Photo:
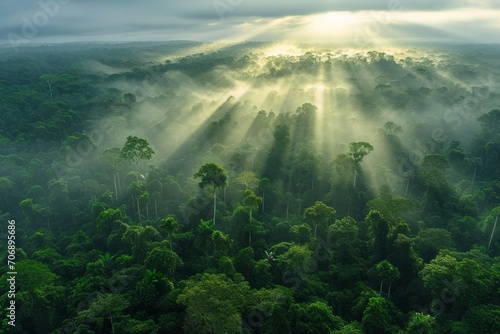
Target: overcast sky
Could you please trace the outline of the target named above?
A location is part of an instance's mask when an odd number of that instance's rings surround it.
[[[31,43],[90,41],[143,41],[152,40],[243,41],[247,40],[266,41],[272,40],[328,42],[391,42],[395,43],[418,41],[469,43],[500,43],[500,0],[309,0],[305,1],[281,0],[148,0],[0,0],[0,42],[19,45]]]

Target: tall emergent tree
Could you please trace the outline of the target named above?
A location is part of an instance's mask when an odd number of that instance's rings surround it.
[[[138,165],[140,160],[150,160],[155,153],[149,146],[149,144],[147,140],[133,136],[128,136],[125,144],[121,151],[120,156],[122,158],[130,163],[136,163],[136,178],[138,182],[139,180]]]
[[[317,201],[314,205],[310,207],[305,209],[304,214],[304,218],[308,220],[313,224],[314,228],[314,236],[317,237],[317,229],[318,225],[326,225],[327,221],[334,218],[332,217],[336,214],[336,210],[333,208],[328,206],[321,201]]]
[[[219,165],[215,163],[204,163],[200,168],[193,176],[195,179],[200,178],[199,187],[203,189],[207,186],[213,186],[213,194],[214,206],[213,219],[214,227],[216,220],[216,189],[223,187],[227,184],[227,175],[224,169]]]
[[[117,204],[118,202],[118,192],[121,191],[121,187],[119,175],[120,165],[123,161],[122,155],[122,151],[118,148],[113,148],[105,150],[103,154],[105,159],[106,159],[112,168],[114,173],[114,180],[115,198]]]
[[[388,293],[388,297],[390,300],[390,295],[392,283],[394,283],[400,276],[400,274],[398,268],[392,265],[389,261],[385,260],[382,261],[376,265],[376,268],[377,274],[381,280],[380,289],[379,294],[382,294],[383,283],[386,279],[389,283]]]
[[[349,154],[352,158],[354,162],[355,167],[355,171],[353,183],[353,187],[355,187],[356,183],[357,173],[359,166],[365,156],[371,152],[374,148],[372,145],[367,142],[353,142],[349,144],[350,150]]]
[[[167,234],[167,239],[170,246],[170,250],[173,250],[173,243],[174,233],[178,228],[178,222],[173,214],[168,216],[160,221],[160,225],[161,229],[165,231]]]
[[[251,247],[252,239],[252,212],[258,210],[259,206],[262,202],[262,197],[257,196],[251,189],[247,189],[244,194],[245,194],[245,197],[243,198],[243,202],[249,213],[249,244]]]
[[[186,316],[184,320],[184,328],[187,333],[211,334],[214,333],[243,333],[242,314],[248,302],[250,293],[250,289],[247,282],[240,282],[234,281],[224,275],[204,274],[200,280],[189,280],[182,292],[177,298],[177,302],[186,307]]]
[[[487,251],[488,251],[489,253],[493,238],[496,228],[498,220],[498,218],[500,214],[500,206],[498,206],[493,209],[491,213],[491,216],[494,216],[496,213],[496,216],[492,230],[489,240]]]

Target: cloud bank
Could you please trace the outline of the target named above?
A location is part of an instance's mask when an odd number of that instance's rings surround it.
[[[186,40],[209,41],[232,40],[292,40],[321,42],[333,40],[346,43],[355,39],[377,40],[382,43],[391,42],[397,43],[419,41],[471,43],[499,43],[498,32],[500,28],[500,0],[468,0],[422,1],[400,0],[331,1],[321,0],[298,1],[276,0],[272,1],[254,0],[193,0],[189,1],[153,0],[142,2],[127,0],[51,0],[29,1],[3,0],[0,4],[0,43],[16,43],[20,45],[30,42],[44,43],[50,42],[109,41],[147,41]]]

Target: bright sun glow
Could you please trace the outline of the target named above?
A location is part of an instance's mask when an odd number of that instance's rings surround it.
[[[362,16],[358,14],[350,12],[329,12],[310,16],[307,18],[308,24],[305,33],[308,36],[312,36],[316,39],[323,39],[327,38],[344,39],[352,35],[354,31],[360,27],[363,21]]]
[[[329,89],[329,87],[322,83],[316,83],[314,84],[307,84],[304,88],[305,91],[314,90],[318,92],[323,92],[328,89]]]
[[[268,48],[263,49],[262,52],[263,53],[267,56],[271,56],[288,55],[295,56],[303,54],[304,52],[303,50],[294,45],[290,44],[279,43]]]

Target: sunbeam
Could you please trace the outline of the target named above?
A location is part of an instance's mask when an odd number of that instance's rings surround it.
[[[19,1],[0,1],[0,212],[4,264],[2,302],[6,305],[0,333],[229,333],[500,333],[500,282],[498,217],[500,212],[500,0],[310,0],[306,1],[224,0],[77,1],[61,0]]]

